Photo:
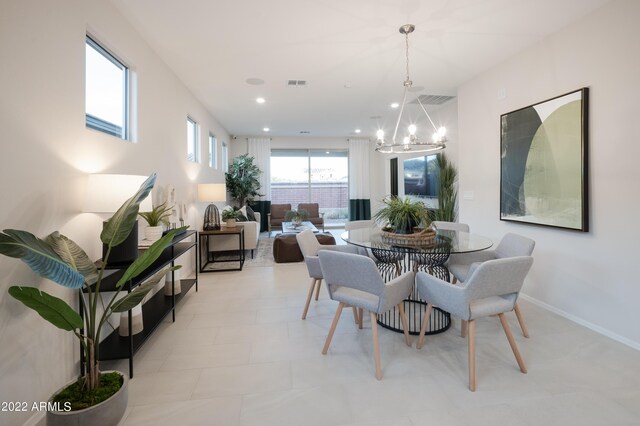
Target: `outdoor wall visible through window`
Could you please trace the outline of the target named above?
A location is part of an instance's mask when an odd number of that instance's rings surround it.
[[[192,162],[198,162],[198,132],[199,134],[198,124],[194,120],[187,116],[187,159]]]
[[[85,66],[85,102],[86,126],[124,139],[128,139],[128,67],[103,48],[93,39],[87,36],[85,46],[86,61]]]

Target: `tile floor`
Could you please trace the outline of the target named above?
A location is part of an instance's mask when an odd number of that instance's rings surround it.
[[[281,425],[364,425],[546,425],[640,425],[640,353],[524,301],[520,303],[531,333],[531,339],[522,338],[513,314],[508,317],[529,372],[521,375],[497,318],[482,320],[477,323],[477,392],[467,391],[467,344],[459,335],[458,322],[446,333],[429,338],[421,351],[405,346],[402,335],[380,328],[383,381],[374,379],[371,325],[366,317],[363,330],[357,330],[349,309],[342,317],[328,355],[322,356],[321,350],[337,304],[329,300],[324,287],[319,302],[312,303],[306,322],[300,318],[309,283],[304,263],[248,268],[243,271],[201,275],[200,292],[191,291],[179,306],[176,323],[166,321],[135,357],[135,378],[130,382],[129,407],[121,425]],[[126,362],[117,362],[115,366],[126,372]]]

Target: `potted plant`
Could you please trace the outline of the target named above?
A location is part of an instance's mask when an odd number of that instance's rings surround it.
[[[145,239],[151,242],[157,241],[162,235],[163,229],[163,225],[169,227],[169,219],[173,207],[167,207],[167,203],[165,202],[157,206],[153,207],[151,211],[147,212],[140,212],[139,214],[149,225],[145,230]]]
[[[408,197],[402,198],[395,196],[390,196],[382,200],[384,206],[374,215],[374,219],[384,227],[390,228],[394,232],[400,234],[409,234],[413,233],[413,229],[421,225],[425,228],[429,226],[431,221],[426,206],[419,200],[412,200]]]
[[[437,160],[439,172],[438,207],[431,212],[431,219],[439,221],[456,222],[457,209],[456,207],[457,201],[457,190],[456,186],[457,176],[457,170],[454,164],[448,159],[444,153],[437,154]]]
[[[292,222],[294,227],[299,225],[308,218],[308,212],[303,209],[294,210],[290,210],[285,213],[285,221]]]
[[[241,211],[230,208],[231,209],[224,209],[222,212],[222,219],[226,222],[226,226],[229,227],[235,227],[236,225],[236,221],[240,216],[240,212]]]
[[[158,272],[149,280],[121,298],[117,297],[125,284],[148,268],[171,242],[177,230],[172,230],[146,250],[127,268],[117,284],[117,290],[109,300],[101,302],[100,288],[111,249],[122,243],[129,235],[136,221],[140,203],[152,190],[156,178],[154,173],[144,182],[136,193],[106,222],[99,239],[108,247],[99,268],[75,242],[55,231],[43,240],[26,231],[9,229],[0,232],[0,254],[22,260],[36,273],[65,287],[78,290],[83,311],[83,317],[63,300],[33,287],[11,286],[8,291],[11,296],[33,310],[56,327],[73,333],[79,340],[83,351],[86,374],[63,388],[52,397],[50,407],[59,404],[59,411],[47,411],[47,424],[117,424],[127,407],[127,376],[119,372],[101,372],[99,368],[99,340],[102,329],[111,314],[125,312],[139,304],[145,296],[164,276],[169,271],[180,267],[166,268]]]
[[[233,163],[229,166],[229,170],[225,175],[226,187],[231,196],[237,203],[237,207],[240,208],[257,197],[262,196],[259,192],[261,186],[258,178],[262,172],[257,165],[254,164],[254,157],[244,154],[233,159]]]

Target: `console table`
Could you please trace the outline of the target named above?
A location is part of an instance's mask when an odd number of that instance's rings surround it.
[[[180,280],[181,290],[177,295],[174,288],[171,296],[165,296],[161,289],[142,305],[142,311],[144,326],[142,331],[134,335],[120,336],[117,328],[102,341],[99,346],[99,360],[129,359],[129,376],[133,378],[133,358],[135,354],[156,329],[170,311],[172,315],[172,319],[175,323],[175,306],[193,286],[198,290],[198,242],[197,231],[191,230],[175,236],[173,240],[156,261],[143,272],[125,284],[122,289],[130,292],[156,273],[169,265],[174,266],[177,258],[193,249],[195,261],[195,278]],[[121,269],[106,269],[101,285],[100,292],[115,292],[115,285],[125,272],[126,266]],[[81,375],[84,375],[84,352],[81,346]],[[131,310],[128,314],[129,330],[131,330]],[[82,302],[80,304],[80,316],[83,316]],[[174,286],[179,283],[172,279]]]

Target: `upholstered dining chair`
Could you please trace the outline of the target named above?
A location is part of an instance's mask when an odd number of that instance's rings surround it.
[[[415,272],[407,272],[387,283],[384,282],[373,260],[365,256],[321,250],[318,254],[322,271],[326,281],[329,294],[331,299],[339,302],[334,319],[322,351],[323,355],[327,353],[343,308],[349,306],[369,311],[371,320],[376,376],[379,381],[382,377],[378,332],[377,315],[385,313],[395,306],[398,308],[406,343],[410,347],[411,341],[404,309],[404,299],[408,297],[412,290],[415,282]]]
[[[299,247],[304,257],[305,262],[311,282],[307,298],[302,316],[303,321],[306,317],[314,290],[315,288],[315,300],[319,300],[319,293],[323,276],[318,257],[319,250],[328,250],[339,251],[349,253],[358,254],[357,247],[349,245],[321,245],[312,231],[307,229],[297,234],[296,239]],[[356,323],[360,323],[358,314],[354,307],[354,318]]]
[[[464,282],[467,278],[471,266],[477,262],[483,262],[488,260],[499,259],[518,256],[531,256],[535,246],[535,241],[529,238],[513,233],[507,233],[502,239],[495,249],[463,254],[459,254],[449,260],[448,267],[450,272],[457,281]],[[522,332],[525,337],[529,338],[529,332],[517,302],[514,307],[514,311],[518,320]],[[462,333],[463,337],[465,333],[465,328],[463,323]]]
[[[456,286],[424,272],[418,272],[416,276],[417,288],[421,299],[428,301],[427,310],[422,323],[417,346],[418,350],[422,347],[432,308],[434,305],[456,316],[468,321],[469,387],[471,391],[476,391],[475,358],[475,320],[487,316],[498,315],[505,333],[520,369],[523,374],[527,372],[524,361],[519,352],[504,313],[513,310],[518,296],[526,276],[534,260],[531,256],[518,256],[492,260],[481,263],[473,263],[468,272],[468,278],[463,285]]]

